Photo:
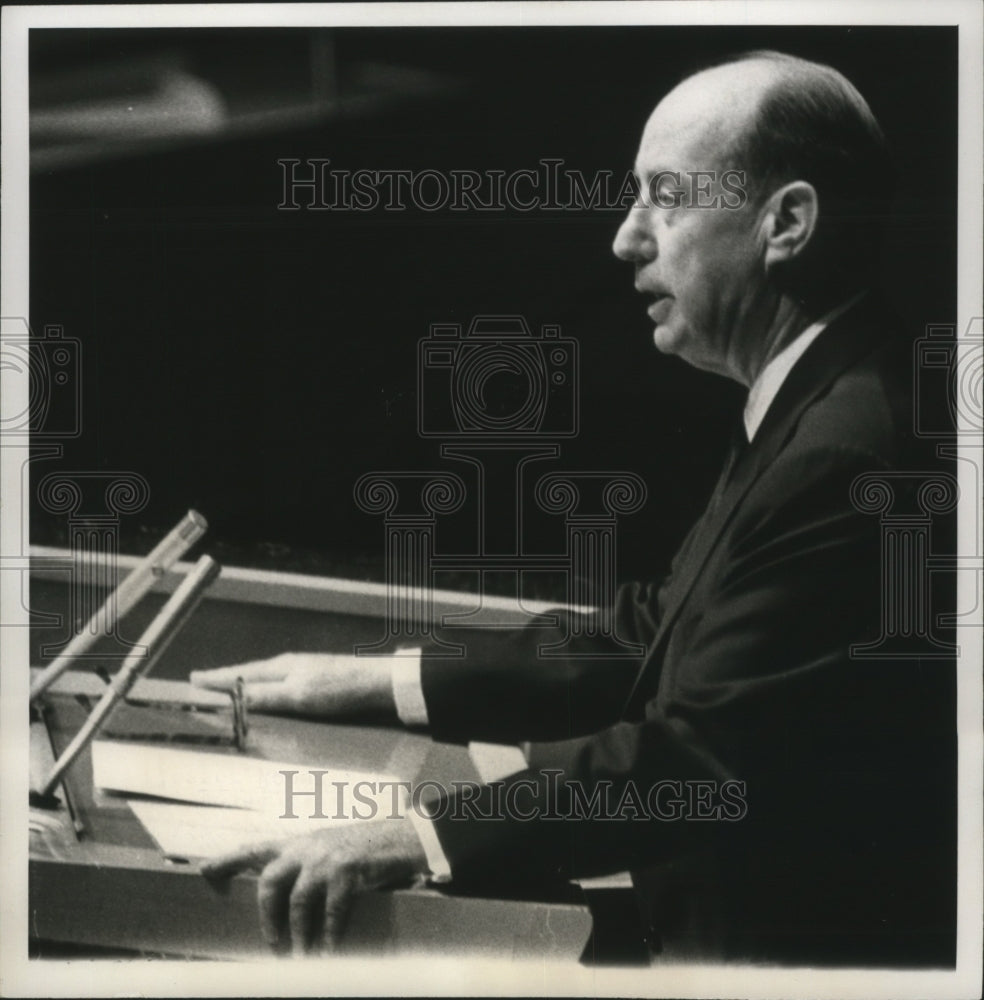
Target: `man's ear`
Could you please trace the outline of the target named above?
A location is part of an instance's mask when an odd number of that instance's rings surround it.
[[[819,215],[819,200],[815,188],[806,181],[793,181],[776,190],[769,199],[769,206],[765,216],[764,238],[765,242],[765,265],[767,269],[778,263],[791,261],[801,255],[813,237]]]

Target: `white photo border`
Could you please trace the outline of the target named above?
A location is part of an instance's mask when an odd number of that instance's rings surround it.
[[[970,628],[962,636],[958,675],[959,856],[957,969],[929,972],[664,965],[641,971],[472,959],[370,959],[345,959],[237,963],[27,960],[27,869],[28,673],[17,667],[28,660],[27,628],[5,628],[1,635],[0,709],[2,804],[0,927],[0,992],[12,996],[103,996],[533,995],[720,997],[949,997],[981,996],[984,877],[982,865],[982,630]],[[5,7],[2,12],[2,224],[0,316],[29,316],[28,33],[32,27],[191,27],[589,25],[803,25],[951,25],[959,28],[959,146],[957,326],[963,332],[982,311],[982,162],[984,6],[974,0],[895,0],[829,0],[783,3],[768,0],[668,2],[285,4],[204,4]],[[29,514],[16,487],[20,477],[17,449],[6,445],[0,455],[0,552],[18,552]],[[961,462],[960,551],[973,550],[980,500],[966,462]],[[27,620],[19,596],[0,589],[0,622]],[[7,414],[26,409],[27,378],[0,403]],[[981,466],[980,440],[962,438],[961,451]],[[972,602],[970,574],[960,574],[960,607]]]

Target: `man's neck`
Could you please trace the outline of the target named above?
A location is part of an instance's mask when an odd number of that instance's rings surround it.
[[[865,293],[861,291],[834,306],[781,345],[766,361],[750,388],[743,415],[745,430],[748,440],[752,440],[789,373],[817,337],[821,335],[825,327],[832,323],[844,312],[851,308]]]
[[[749,347],[741,365],[742,383],[749,388],[755,383],[768,364],[809,327],[858,293],[861,289],[851,292],[846,292],[835,301],[816,307],[809,307],[788,295],[780,295],[768,310],[760,327],[767,331],[765,335],[757,338]]]

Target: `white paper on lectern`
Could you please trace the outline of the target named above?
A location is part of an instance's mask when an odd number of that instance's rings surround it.
[[[127,802],[165,854],[181,857],[200,857],[226,851],[249,841],[279,839],[332,825],[399,818],[405,815],[410,801],[406,789],[392,775],[264,760],[234,755],[97,739],[92,746],[93,786],[111,792],[152,797]],[[318,784],[321,788],[320,811],[311,793]],[[317,777],[312,771],[327,772]]]
[[[380,811],[390,811],[394,791],[386,786],[379,794],[379,783],[398,781],[391,775],[307,764],[275,762],[234,754],[226,754],[98,739],[92,746],[93,785],[106,790],[209,805],[250,809],[274,816],[283,814],[288,780],[295,792],[296,812],[311,811],[312,798],[308,794],[321,782],[324,813],[337,813],[338,782],[344,787],[344,810],[351,810],[353,790],[361,783],[370,783],[377,789],[375,796],[366,785],[360,785],[359,794],[378,801]],[[316,778],[311,772],[327,772]],[[282,772],[296,772],[290,777]]]
[[[232,851],[246,844],[282,839],[332,827],[370,821],[347,818],[316,819],[298,811],[296,819],[280,819],[250,810],[143,799],[127,799],[128,805],[166,856],[185,859],[209,857]],[[374,822],[383,822],[392,813],[380,811]]]

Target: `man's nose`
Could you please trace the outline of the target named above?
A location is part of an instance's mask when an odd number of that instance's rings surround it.
[[[645,209],[639,206],[633,206],[628,211],[626,216],[616,234],[612,247],[613,253],[621,260],[633,263],[639,263],[652,257],[655,253],[655,247],[644,226]]]

